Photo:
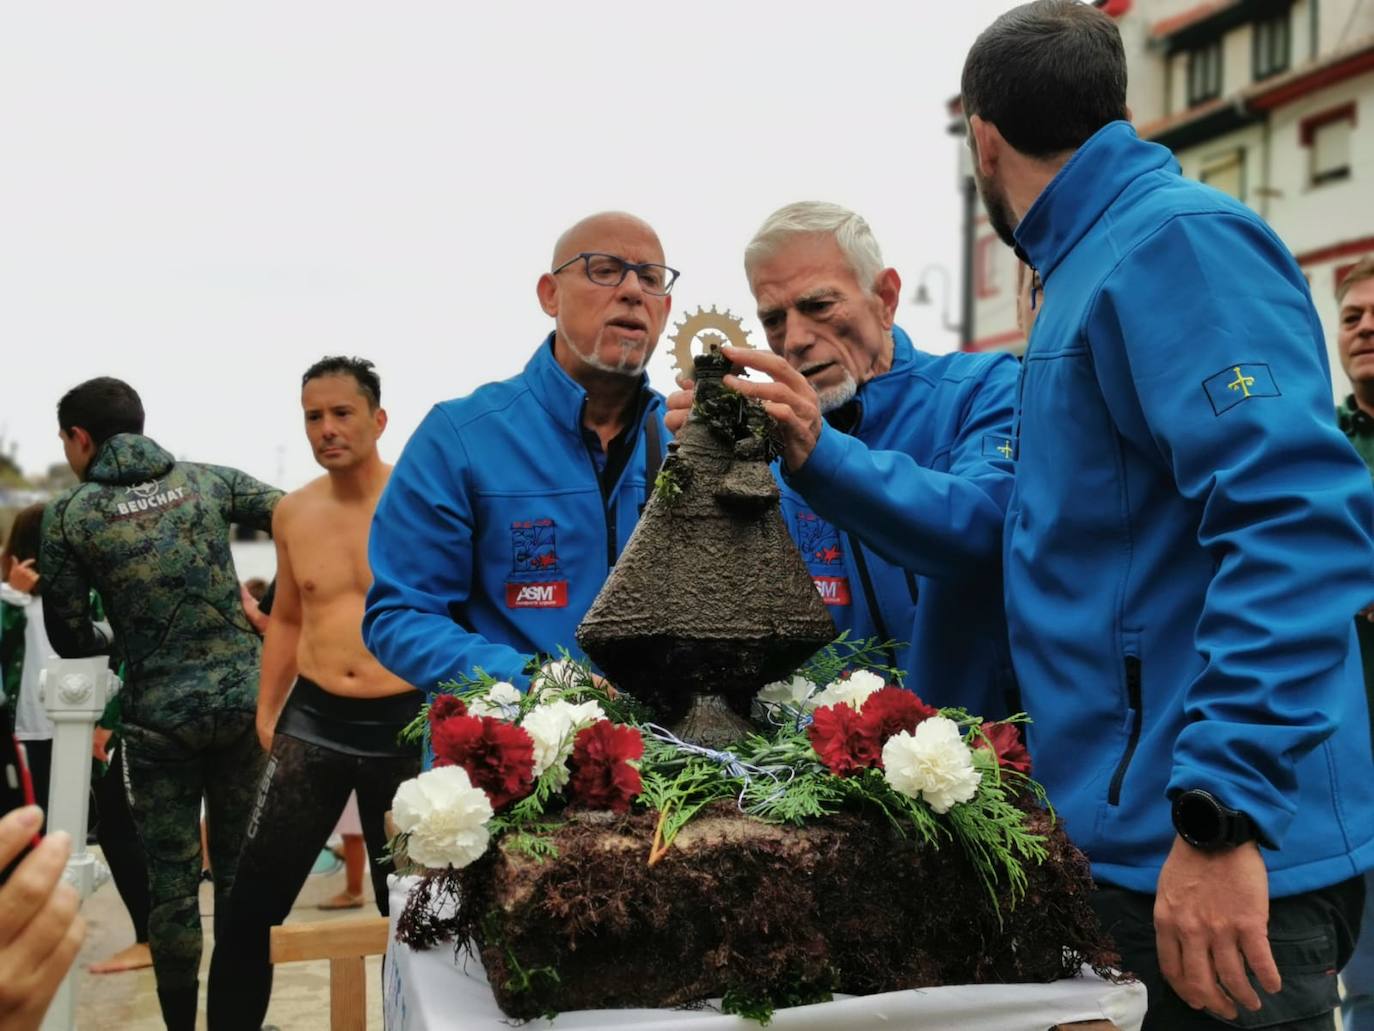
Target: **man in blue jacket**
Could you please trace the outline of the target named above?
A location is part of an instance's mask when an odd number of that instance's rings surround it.
[[[1023,368],[1016,424],[1017,472],[1005,537],[1006,598],[1014,664],[1032,724],[1029,740],[1037,771],[1069,832],[1092,859],[1099,911],[1151,995],[1147,1029],[1223,1026],[1204,1010],[1249,1027],[1331,1028],[1338,970],[1359,927],[1363,871],[1374,864],[1374,769],[1352,615],[1374,599],[1373,497],[1368,474],[1330,417],[1330,382],[1321,330],[1302,273],[1276,235],[1249,208],[1182,176],[1169,150],[1139,140],[1126,119],[1126,65],[1116,25],[1095,7],[1066,0],[1040,0],[1005,13],[976,40],[963,69],[962,95],[977,179],[992,225],[1038,272],[1044,291]]]
[[[1000,571],[1001,533],[1012,480],[1010,429],[1017,364],[1009,355],[922,354],[894,321],[902,285],[896,269],[884,267],[878,243],[863,217],[836,204],[801,201],[770,214],[745,250],[745,268],[771,352],[729,349],[731,361],[771,376],[771,383],[727,377],[728,385],[763,402],[781,432],[785,452],[778,466],[784,516],[838,628],[860,638],[875,636],[905,642],[893,657],[910,687],[932,704],[959,705],[994,719],[1018,708],[1007,648]],[[670,398],[669,428],[677,429],[692,398],[686,390]]]
[[[661,397],[649,388],[644,370],[667,319],[676,271],[666,266],[659,238],[645,222],[624,213],[601,213],[578,222],[558,239],[550,268],[537,279],[538,300],[555,325],[519,375],[434,406],[405,447],[377,507],[368,547],[374,582],[368,594],[363,626],[365,644],[386,668],[423,691],[476,669],[526,688],[530,659],[563,646],[575,652],[574,630],[595,597],[637,521],[666,448]]]

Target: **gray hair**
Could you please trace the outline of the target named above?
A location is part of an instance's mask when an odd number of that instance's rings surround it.
[[[867,222],[857,213],[836,204],[814,201],[804,201],[783,206],[768,217],[745,248],[744,258],[746,275],[751,277],[755,264],[773,255],[781,245],[794,236],[825,233],[832,236],[844,255],[860,285],[870,292],[885,267],[879,246]]]

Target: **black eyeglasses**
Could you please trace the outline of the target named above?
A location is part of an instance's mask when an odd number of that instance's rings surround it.
[[[642,288],[648,293],[660,296],[669,294],[679,274],[677,270],[661,264],[629,262],[615,255],[592,252],[581,252],[554,270],[552,274],[558,274],[578,261],[582,261],[588,279],[595,284],[608,287],[615,287],[621,284],[630,270],[635,272]]]

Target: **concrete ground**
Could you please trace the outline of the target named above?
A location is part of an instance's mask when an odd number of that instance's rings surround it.
[[[151,969],[115,974],[93,975],[85,968],[133,942],[132,926],[112,883],[101,888],[83,907],[89,934],[74,968],[79,972],[77,1026],[82,1031],[159,1031],[163,1028]],[[320,962],[286,964],[277,968],[266,1023],[288,1031],[329,1031],[329,963]],[[369,877],[365,877],[366,908],[327,913],[314,907],[345,888],[343,869],[333,874],[310,876],[298,899],[287,923],[311,922],[344,916],[376,915]],[[202,955],[199,1028],[205,1028],[205,990],[212,938],[213,896],[208,882],[200,888],[205,947]],[[368,958],[367,1028],[381,1030],[381,956]]]

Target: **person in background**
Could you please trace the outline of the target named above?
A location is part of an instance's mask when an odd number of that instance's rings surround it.
[[[171,1031],[193,1031],[196,1016],[201,948],[199,817],[204,801],[214,875],[216,923],[225,921],[239,853],[265,758],[254,729],[261,644],[244,613],[230,546],[231,524],[266,530],[281,492],[233,468],[179,461],[144,433],[144,409],[137,392],[124,381],[103,376],[77,385],[57,403],[59,433],[69,464],[81,483],[57,496],[45,511],[41,557],[46,634],[59,656],[76,657],[107,653],[112,643],[89,625],[90,591],[97,590],[115,631],[114,648],[126,671],[121,695],[124,773],[130,806],[146,856],[150,897],[149,935],[163,1020]]]
[[[1337,352],[1352,391],[1337,409],[1338,424],[1374,476],[1374,257],[1366,257],[1344,273],[1337,287]],[[1374,876],[1366,872],[1362,935],[1350,960],[1341,974],[1346,993],[1341,1006],[1344,1031],[1374,1031]],[[1366,611],[1355,617],[1367,699],[1374,710],[1374,612]]]
[[[6,630],[0,641],[0,670],[17,703],[15,737],[24,745],[37,803],[46,812],[50,795],[53,725],[39,697],[39,676],[53,655],[44,629],[41,574],[38,566],[43,504],[36,504],[17,513],[0,560],[5,582],[0,583],[0,619]],[[147,927],[149,908],[145,859],[135,831],[123,789],[121,752],[111,734],[118,723],[118,696],[108,706],[93,734],[92,805],[89,818],[133,927],[136,942],[90,967],[93,973],[106,973],[143,968],[151,965]],[[98,598],[93,598],[93,614],[99,615]]]
[[[377,502],[391,472],[376,448],[387,421],[378,374],[367,360],[334,356],[315,363],[302,376],[301,400],[306,436],[325,474],[283,498],[272,519],[277,561],[276,592],[267,624],[256,725],[259,738],[270,757],[252,810],[225,934],[219,939],[210,971],[212,1031],[257,1031],[268,1009],[273,973],[269,955],[270,928],[286,917],[353,791],[358,795],[362,832],[371,851],[375,901],[382,915],[388,914],[385,814],[399,785],[420,772],[419,745],[398,740],[401,732],[417,714],[424,696],[380,665],[364,648],[360,628],[365,596],[372,579],[367,560],[367,534]]]

